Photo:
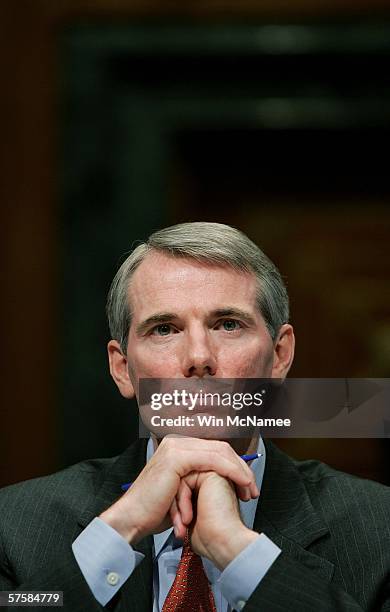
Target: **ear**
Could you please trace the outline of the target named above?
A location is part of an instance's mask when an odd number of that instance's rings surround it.
[[[127,357],[123,354],[119,344],[116,340],[110,340],[107,347],[109,362],[109,367],[111,375],[115,382],[122,396],[128,399],[134,398],[135,394],[134,388],[129,375]]]
[[[285,379],[293,361],[295,346],[295,340],[293,328],[290,324],[283,324],[280,329],[277,337],[274,343],[274,358],[271,377]]]

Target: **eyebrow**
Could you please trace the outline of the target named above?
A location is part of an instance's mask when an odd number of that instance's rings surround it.
[[[210,316],[218,318],[227,317],[232,317],[240,319],[247,323],[249,325],[254,325],[255,321],[254,317],[249,313],[241,309],[234,307],[225,307],[227,308],[218,309],[212,312]]]
[[[157,313],[149,317],[140,323],[136,328],[136,335],[143,335],[151,326],[167,323],[178,319],[178,315],[174,313],[164,312]],[[209,316],[210,319],[228,317],[232,317],[240,319],[247,323],[249,325],[255,325],[255,320],[251,314],[241,309],[233,307],[227,307],[225,308],[217,309],[211,312]]]
[[[161,312],[163,313],[157,313],[149,317],[140,323],[136,328],[136,334],[141,335],[147,331],[151,326],[166,323],[178,318],[177,315],[172,313]]]

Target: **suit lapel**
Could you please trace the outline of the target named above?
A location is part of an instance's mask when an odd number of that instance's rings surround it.
[[[329,581],[333,575],[334,567],[330,561],[307,550],[312,544],[329,533],[328,527],[314,509],[304,484],[302,477],[294,463],[289,457],[269,441],[265,441],[266,451],[266,464],[261,492],[254,523],[254,529],[260,533],[263,532],[285,552],[316,572],[322,578]]]
[[[142,470],[146,461],[146,452],[147,440],[138,440],[103,471],[96,486],[96,491],[93,501],[83,512],[78,521],[80,527],[84,528],[97,516],[116,501],[122,494],[121,485],[126,482],[133,482]],[[131,610],[136,610],[140,612],[150,612],[153,605],[153,576],[152,555],[153,537],[144,538],[135,548],[146,556],[137,567],[113,600],[110,609],[120,612]]]

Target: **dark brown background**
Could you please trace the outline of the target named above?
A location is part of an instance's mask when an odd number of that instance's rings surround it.
[[[107,28],[162,26],[189,27],[289,25],[358,24],[360,28],[389,22],[389,3],[384,0],[297,2],[218,1],[196,2],[118,1],[68,1],[3,2],[0,9],[0,31],[2,67],[1,152],[1,240],[3,272],[1,309],[3,374],[1,406],[1,484],[5,484],[49,472],[82,457],[118,452],[128,434],[116,438],[115,431],[125,423],[127,407],[118,399],[105,369],[103,313],[105,293],[121,253],[129,249],[133,240],[162,225],[187,220],[210,220],[230,223],[247,232],[274,259],[287,278],[298,344],[293,376],[388,376],[390,363],[389,258],[390,221],[387,148],[389,91],[384,69],[388,64],[388,50],[380,54],[380,63],[362,46],[354,75],[347,70],[333,82],[334,60],[324,53],[320,63],[307,64],[301,70],[310,94],[316,96],[318,75],[322,71],[330,93],[347,97],[352,106],[361,67],[363,89],[369,87],[374,101],[360,128],[358,116],[351,124],[348,114],[331,125],[302,123],[253,128],[253,124],[193,120],[189,127],[175,128],[169,140],[169,167],[163,167],[166,153],[161,153],[160,174],[164,168],[165,195],[147,210],[144,185],[148,183],[148,171],[132,183],[134,196],[128,200],[129,240],[120,233],[120,210],[103,209],[99,194],[109,192],[106,181],[116,182],[115,171],[103,179],[118,140],[85,141],[102,152],[92,178],[79,162],[83,155],[76,136],[88,117],[83,106],[85,72],[73,80],[69,66],[77,67],[73,32],[81,27],[84,33]],[[388,445],[381,440],[303,440],[282,442],[295,457],[318,457],[345,470],[389,482]],[[133,78],[144,87],[141,77],[131,70],[129,55],[123,52],[108,70],[117,92],[127,94]],[[104,237],[92,247],[105,265],[91,277],[77,278],[78,268],[92,269],[85,229]],[[176,81],[165,78],[166,65],[155,55],[147,60],[142,76],[154,65],[163,85],[174,92]],[[156,154],[154,133],[139,132],[141,155]],[[290,72],[287,58],[280,78],[277,72],[271,80],[274,87]],[[186,82],[189,66],[176,64],[175,71]],[[101,313],[87,334],[84,329],[96,309]],[[107,131],[119,129],[115,118],[107,116]],[[91,361],[95,346],[102,347],[96,362]],[[80,62],[91,47],[80,45]],[[97,380],[93,399],[87,385]],[[295,56],[299,73],[303,54]],[[115,160],[124,158],[118,145]],[[262,75],[253,73],[253,80],[261,82]],[[83,180],[88,189],[76,191]],[[76,398],[85,391],[85,404]],[[231,87],[228,69],[225,87]],[[283,116],[283,108],[276,115],[276,122]],[[93,100],[85,103],[94,112]],[[241,93],[239,79],[235,91]]]

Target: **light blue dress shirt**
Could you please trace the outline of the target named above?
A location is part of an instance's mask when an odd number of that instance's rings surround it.
[[[136,567],[145,556],[134,550],[120,534],[99,518],[95,518],[71,545],[77,562],[94,596],[103,606],[107,604],[126,581]],[[217,612],[230,612],[230,610],[241,610],[258,584],[282,551],[264,534],[261,534],[250,544],[221,572],[207,558],[202,558],[205,571],[213,591]],[[154,536],[153,573],[154,600],[153,612],[160,612],[175,577],[182,550],[182,541],[176,538],[171,528]],[[265,467],[266,453],[264,443],[260,438],[257,452],[264,455],[253,461],[250,466],[254,473],[257,485],[260,491]],[[241,516],[244,524],[252,530],[257,506],[258,498],[245,502],[239,501]],[[153,443],[150,438],[147,449],[147,462],[154,453]]]

